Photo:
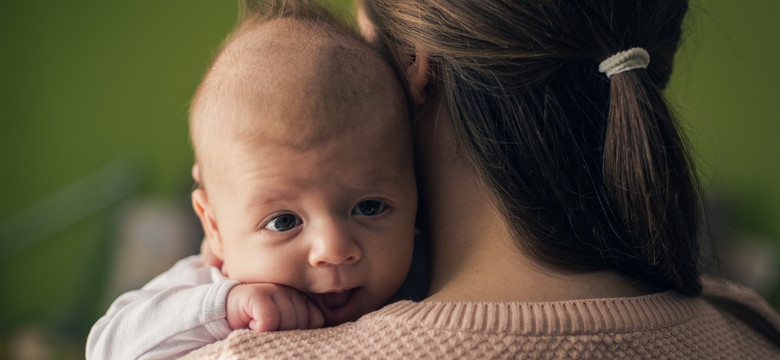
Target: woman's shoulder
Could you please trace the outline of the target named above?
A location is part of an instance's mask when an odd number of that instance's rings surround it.
[[[703,289],[701,297],[721,312],[746,325],[756,332],[771,340],[780,346],[780,314],[773,308],[757,293],[752,289],[727,280],[706,277],[702,279]]]
[[[189,359],[244,358],[290,358],[294,357],[317,358],[491,358],[498,357],[549,358],[550,354],[562,354],[561,358],[587,356],[598,358],[646,358],[662,352],[672,358],[689,358],[691,354],[708,355],[738,354],[744,351],[755,351],[760,358],[780,357],[777,346],[735,323],[740,318],[728,318],[713,306],[709,297],[690,297],[669,291],[640,297],[594,299],[539,303],[499,302],[398,302],[366,315],[357,321],[325,329],[262,333],[235,331],[225,340],[192,353]],[[723,291],[740,299],[738,288]]]

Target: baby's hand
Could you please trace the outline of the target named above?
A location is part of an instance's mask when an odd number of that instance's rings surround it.
[[[258,332],[268,331],[319,328],[324,325],[324,317],[320,310],[302,293],[291,287],[268,283],[251,283],[235,285],[228,293],[226,304],[227,320],[230,327],[234,330],[248,328]]]

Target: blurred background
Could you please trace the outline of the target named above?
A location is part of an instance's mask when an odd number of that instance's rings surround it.
[[[0,14],[0,104],[2,124],[0,131],[0,337],[0,359],[81,359],[88,330],[119,293],[140,286],[182,256],[197,252],[201,234],[190,206],[192,156],[188,140],[186,116],[188,103],[215,50],[237,19],[236,1],[139,0],[127,2],[41,0],[4,2]],[[780,2],[773,0],[734,1],[724,0],[695,1],[687,22],[688,33],[667,95],[680,114],[694,149],[712,212],[712,238],[728,275],[759,290],[776,308],[780,308],[780,143],[776,137],[780,130],[780,68],[775,64],[780,55],[780,42],[772,38],[779,29],[774,18],[780,10]],[[350,0],[337,3],[348,10]]]

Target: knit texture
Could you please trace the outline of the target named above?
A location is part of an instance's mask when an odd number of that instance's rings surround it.
[[[353,359],[381,358],[386,359],[480,359],[503,358],[550,359],[780,359],[780,316],[752,291],[730,283],[708,281],[705,285],[705,293],[699,297],[688,297],[672,292],[636,297],[537,303],[486,303],[400,302],[389,305],[354,322],[327,329],[262,333],[235,331],[225,340],[202,348],[190,354],[186,359],[286,359],[290,358]]]

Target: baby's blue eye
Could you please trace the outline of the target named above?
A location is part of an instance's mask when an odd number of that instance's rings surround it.
[[[288,231],[292,229],[301,224],[300,219],[294,215],[290,214],[284,214],[276,217],[271,220],[264,228],[273,231],[281,232]]]
[[[354,215],[374,216],[386,211],[386,206],[383,202],[376,200],[364,200],[358,204],[353,208],[352,213]]]

